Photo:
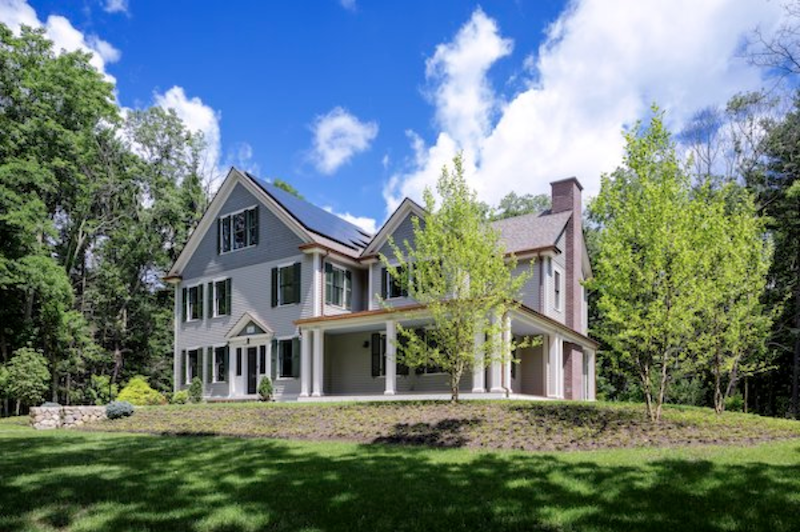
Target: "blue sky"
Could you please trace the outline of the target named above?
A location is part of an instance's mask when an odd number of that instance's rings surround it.
[[[699,107],[723,103],[735,92],[760,87],[762,75],[737,56],[743,37],[757,25],[767,30],[779,22],[780,4],[761,0],[651,1],[497,1],[493,2],[325,0],[314,2],[213,2],[120,0],[48,1],[0,0],[0,20],[14,27],[22,23],[45,26],[50,37],[65,49],[83,48],[95,54],[94,62],[115,84],[120,105],[131,109],[157,104],[175,108],[191,127],[203,130],[209,139],[209,167],[219,172],[234,163],[268,178],[279,177],[295,185],[308,199],[368,227],[381,222],[405,194],[417,198],[457,150],[464,149],[470,180],[483,200],[495,203],[505,192],[548,192],[548,182],[575,174],[585,184],[587,196],[598,192],[600,173],[613,170],[622,155],[621,129],[646,114],[650,102],[657,101],[666,109],[671,126],[678,129]]]

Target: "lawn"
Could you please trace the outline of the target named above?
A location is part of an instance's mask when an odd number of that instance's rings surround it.
[[[613,448],[680,446],[712,444],[749,444],[800,437],[800,422],[728,412],[718,417],[710,408],[666,407],[663,423],[656,425],[647,422],[642,405],[514,401],[469,401],[459,405],[429,401],[322,404],[232,404],[186,405],[140,408],[133,417],[86,427],[90,430],[141,432],[156,434],[249,436],[312,441],[329,440],[362,443],[391,443],[461,448],[542,451],[591,450]]]
[[[157,436],[137,434],[7,429],[0,425],[0,531],[33,530],[242,531],[261,530],[312,531],[605,530],[745,530],[800,531],[800,440],[788,440],[744,447],[697,446],[680,449],[641,448],[582,452],[537,453],[330,442],[317,442],[205,436]]]

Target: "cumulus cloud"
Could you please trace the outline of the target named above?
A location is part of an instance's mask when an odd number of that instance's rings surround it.
[[[355,12],[357,8],[356,1],[357,0],[340,0],[340,5],[346,10]]]
[[[355,155],[368,149],[378,133],[378,125],[374,122],[363,122],[341,107],[336,107],[328,113],[317,117],[312,127],[313,137],[313,146],[311,154],[311,160],[319,172],[328,175],[335,173],[341,166],[345,164]]]
[[[414,132],[408,133],[413,154],[404,170],[391,176],[383,192],[390,212],[407,196],[419,199],[425,186],[434,184],[443,164],[447,164],[458,150],[464,150],[467,177],[482,199],[494,203],[511,190],[520,193],[548,193],[550,181],[575,175],[584,183],[586,197],[598,193],[600,174],[614,169],[620,162],[624,145],[620,132],[646,114],[650,104],[657,101],[668,113],[669,125],[677,131],[699,107],[726,102],[735,92],[757,88],[761,85],[760,73],[737,56],[744,36],[759,24],[764,30],[776,26],[781,14],[780,3],[764,1],[713,0],[705,2],[678,0],[671,2],[631,0],[610,3],[603,0],[575,0],[548,29],[545,41],[535,53],[528,52],[520,66],[527,80],[522,90],[506,99],[494,92],[487,76],[492,66],[510,54],[512,43],[501,35],[501,29],[478,8],[451,42],[439,45],[425,66],[438,132],[430,145]]]
[[[108,42],[94,35],[86,35],[74,27],[69,20],[62,16],[56,15],[49,15],[44,23],[39,19],[35,10],[24,0],[0,0],[0,21],[7,25],[13,32],[18,33],[21,25],[44,28],[46,37],[53,41],[56,50],[65,50],[69,52],[78,50],[91,54],[90,64],[105,76],[108,81],[115,83],[115,78],[106,72],[106,65],[118,61],[121,56],[121,52]]]
[[[347,212],[343,213],[338,213],[334,211],[332,207],[326,205],[323,209],[335,215],[373,235],[377,232],[377,224],[375,219],[367,217],[361,217],[353,215]]]
[[[174,86],[163,93],[154,93],[154,101],[157,106],[167,109],[173,109],[188,129],[193,132],[199,131],[203,133],[206,145],[203,155],[203,174],[208,175],[211,180],[209,187],[212,191],[218,188],[219,183],[224,176],[224,169],[220,168],[221,141],[220,126],[220,114],[198,97],[188,97],[183,87]],[[248,158],[252,156],[252,150],[247,155],[248,145],[244,153]]]
[[[109,13],[123,13],[128,14],[129,4],[128,0],[106,0],[103,4],[103,10]]]

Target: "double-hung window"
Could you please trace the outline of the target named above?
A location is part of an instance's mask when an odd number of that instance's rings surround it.
[[[231,314],[232,287],[232,283],[230,278],[222,280],[214,281],[212,284],[213,288],[212,307],[213,317],[225,316]]]
[[[300,373],[300,338],[291,338],[289,339],[273,340],[272,345],[272,378],[298,378]]]
[[[203,284],[192,286],[193,287],[184,288],[182,292],[183,308],[183,321],[193,321],[203,319]]]
[[[407,277],[403,268],[397,266],[398,278],[393,277],[387,268],[382,268],[382,295],[384,299],[388,299],[406,297],[408,296]]]
[[[213,373],[213,382],[226,382],[226,372],[227,370],[226,363],[228,356],[228,346],[222,346],[214,348]]]
[[[218,253],[224,253],[241,249],[257,245],[258,241],[258,207],[254,207],[223,216],[218,219]]]
[[[200,365],[200,359],[202,351],[199,349],[193,349],[188,351],[188,360],[186,378],[186,384],[190,384],[195,377],[199,377]]]
[[[348,309],[352,308],[352,272],[336,266],[330,263],[326,263],[325,267],[326,281],[326,290],[325,294],[326,300],[326,304]]]
[[[561,310],[562,302],[561,303],[562,285],[562,276],[560,270],[554,270],[554,308],[557,310]]]
[[[301,292],[300,288],[301,278],[301,263],[298,263],[272,268],[271,279],[272,277],[272,307],[300,303]]]

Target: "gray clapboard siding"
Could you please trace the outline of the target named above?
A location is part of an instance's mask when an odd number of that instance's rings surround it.
[[[366,270],[344,264],[333,257],[328,257],[322,262],[321,283],[321,296],[324,300],[326,293],[325,263],[330,263],[337,267],[350,271],[352,275],[352,309],[347,309],[324,303],[323,315],[328,316],[339,315],[366,310],[366,296],[367,288],[365,284],[367,281]]]
[[[532,273],[523,286],[521,292],[519,300],[526,306],[537,311],[541,311],[540,296],[540,287],[539,283],[541,274],[540,262],[546,259],[538,258],[534,262],[532,267],[530,260],[520,260],[515,268],[512,272],[512,276],[516,277],[522,274],[527,274],[532,269]]]
[[[240,184],[236,184],[220,211],[220,216],[224,216],[228,213],[257,205],[259,206],[259,241],[256,246],[219,254],[217,248],[217,225],[216,220],[209,228],[182,273],[183,279],[194,279],[207,276],[216,276],[240,268],[277,260],[296,255],[303,241],[291,230],[265,205]]]

